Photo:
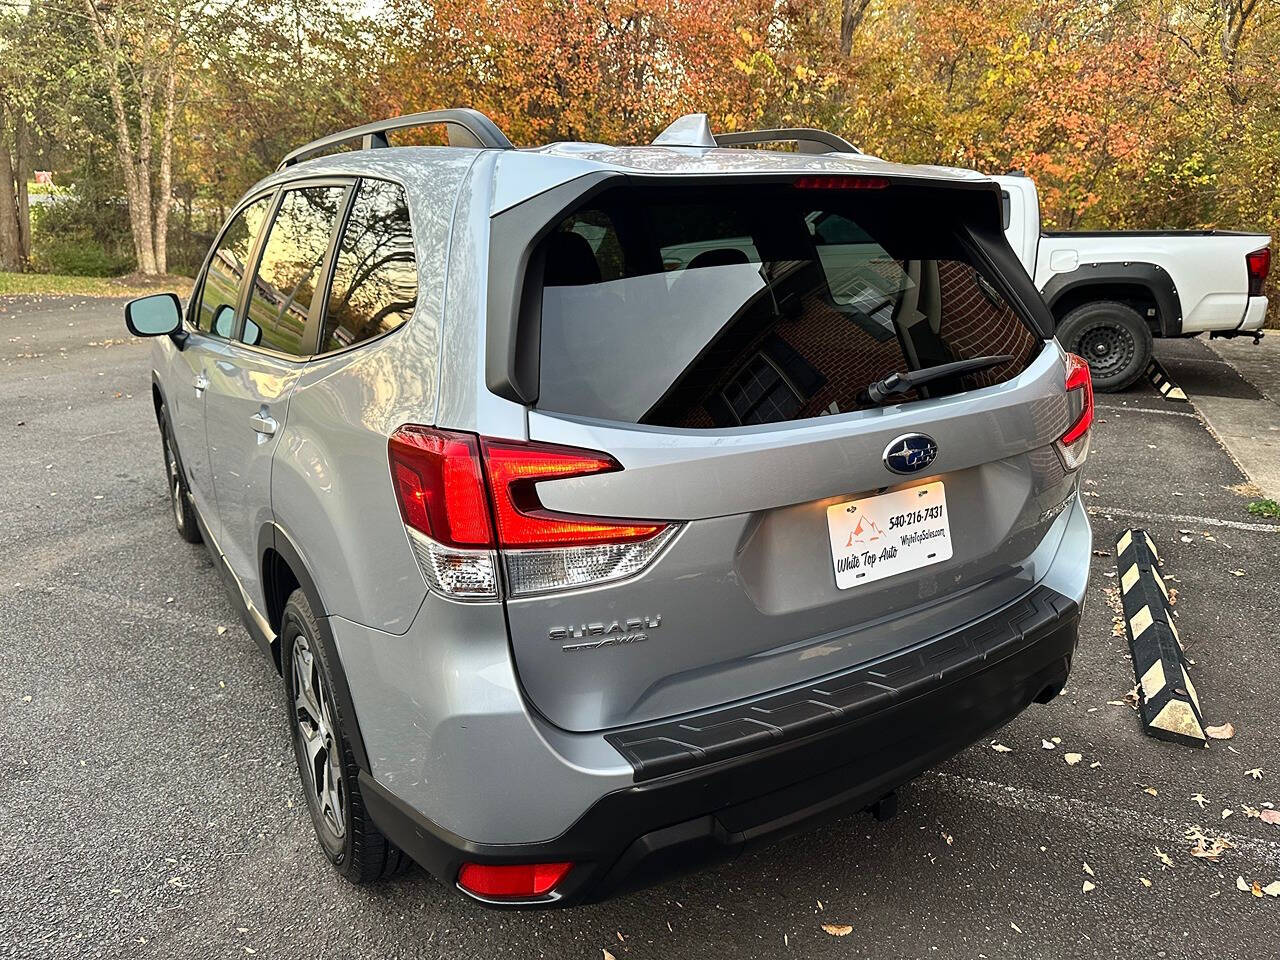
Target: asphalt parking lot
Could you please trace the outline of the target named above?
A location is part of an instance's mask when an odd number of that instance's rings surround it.
[[[1237,890],[1237,876],[1264,886],[1280,878],[1280,827],[1250,814],[1280,803],[1280,523],[1245,512],[1258,493],[1197,413],[1196,398],[1241,394],[1259,431],[1280,428],[1280,408],[1201,341],[1161,344],[1171,373],[1187,387],[1193,404],[1170,404],[1148,387],[1102,398],[1085,488],[1098,548],[1072,683],[1053,704],[1034,707],[997,735],[1009,753],[978,744],[902,791],[900,814],[886,825],[856,814],[717,867],[591,907],[544,913],[492,913],[419,872],[373,888],[353,889],[335,875],[316,847],[293,767],[279,678],[238,623],[204,548],[183,544],[172,529],[150,399],[145,345],[126,337],[118,300],[14,299],[0,302],[0,862],[0,956],[600,958],[613,957],[1274,957],[1280,930],[1280,898]],[[1125,697],[1134,682],[1124,637],[1113,634],[1114,537],[1127,526],[1145,526],[1163,553],[1196,686],[1209,723],[1232,722],[1235,738],[1193,750],[1145,738]],[[1216,862],[1190,857],[1192,828],[1231,844]],[[852,926],[846,937],[824,933],[823,924]]]

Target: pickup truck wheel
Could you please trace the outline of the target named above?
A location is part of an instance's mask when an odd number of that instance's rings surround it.
[[[1149,327],[1139,313],[1127,305],[1112,301],[1097,301],[1077,307],[1064,317],[1057,328],[1057,338],[1065,349],[1084,358],[1089,364],[1095,391],[1116,392],[1131,386],[1143,373],[1151,360],[1153,340]]]

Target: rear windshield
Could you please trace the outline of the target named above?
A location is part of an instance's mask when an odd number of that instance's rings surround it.
[[[869,408],[867,386],[892,374],[977,357],[1006,354],[1014,358],[984,371],[935,381],[899,398],[904,401],[994,385],[1021,373],[1044,343],[974,265],[960,229],[938,197],[898,190],[805,190],[779,184],[749,187],[615,188],[563,219],[539,247],[543,274],[539,400],[540,409],[627,422],[687,428],[729,427],[796,420]]]

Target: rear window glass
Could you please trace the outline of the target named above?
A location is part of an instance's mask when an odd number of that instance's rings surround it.
[[[900,398],[905,401],[998,384],[1020,373],[1044,344],[974,264],[957,226],[935,202],[889,190],[808,191],[778,185],[750,188],[620,189],[605,193],[561,221],[541,246],[543,270],[539,401],[541,409],[628,422],[688,428],[727,427],[797,420],[871,407],[866,388],[889,374],[1004,353],[1014,358],[986,370],[931,382]]]

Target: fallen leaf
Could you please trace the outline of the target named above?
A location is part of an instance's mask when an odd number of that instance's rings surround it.
[[[1154,848],[1155,856],[1167,867],[1171,868],[1175,865],[1170,857],[1157,847]]]
[[[1101,767],[1102,763],[1099,761],[1095,761],[1090,764],[1090,769],[1095,769]]]
[[[843,937],[852,933],[854,928],[850,925],[842,924],[822,924],[821,926],[824,931],[830,935],[837,937]]]
[[[228,629],[224,626],[217,626],[217,634],[220,636],[225,634]]]
[[[1208,803],[1207,799],[1202,794],[1199,793],[1192,795],[1190,799],[1197,803],[1202,811]]]
[[[992,742],[990,746],[995,752],[1002,753],[1012,752],[1013,749],[1001,743],[996,742]]]
[[[1223,821],[1233,815],[1234,811],[1230,809],[1223,809],[1222,814]]]
[[[1142,788],[1144,792],[1152,796],[1158,796],[1158,790],[1153,787],[1147,786]]]
[[[1274,881],[1263,887],[1263,892],[1269,896],[1274,897],[1280,897],[1280,881]]]
[[[1042,738],[1042,749],[1047,750],[1051,750],[1055,749],[1055,744],[1048,740]]]
[[[1020,934],[1023,932],[1013,921],[1010,921],[1010,925],[1012,929]]]
[[[1205,727],[1205,733],[1210,739],[1226,740],[1234,737],[1235,731],[1233,724],[1229,722],[1219,725]]]
[[[942,837],[945,841],[948,846],[952,846],[954,842],[954,838],[951,834],[944,832],[940,833]]]
[[[1095,889],[1095,884],[1087,880],[1083,882],[1082,889],[1082,893],[1087,893]]]
[[[1237,876],[1235,884],[1237,889],[1242,892],[1249,892],[1250,888],[1249,884],[1244,880],[1242,876]]]
[[[1251,777],[1256,780],[1261,780],[1263,776],[1263,770],[1260,768],[1255,768],[1244,771],[1246,775]]]
[[[602,948],[602,953],[603,955],[602,960],[616,960],[613,954],[608,950]]]
[[[1064,760],[1068,766],[1074,766],[1082,760],[1082,755],[1078,753],[1068,753],[1064,755]]]
[[[1143,886],[1149,888],[1152,886],[1152,882],[1148,878],[1144,877],[1138,877],[1139,881],[1141,882]]]
[[[1280,811],[1273,809],[1264,809],[1259,812],[1258,817],[1264,822],[1274,825],[1280,825]]]
[[[1250,891],[1254,897],[1261,898],[1263,895],[1263,891],[1261,885],[1256,881],[1251,884]]]

